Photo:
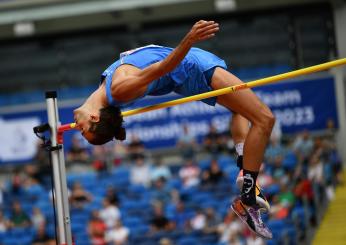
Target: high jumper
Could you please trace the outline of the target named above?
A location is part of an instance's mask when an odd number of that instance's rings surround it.
[[[244,84],[241,80],[226,70],[227,66],[224,60],[211,53],[192,46],[198,42],[212,38],[220,28],[217,22],[200,20],[194,24],[190,30],[175,49],[154,45],[150,45],[121,53],[120,58],[108,67],[103,73],[101,77],[100,85],[74,113],[75,126],[89,142],[96,145],[103,144],[113,139],[124,140],[126,136],[126,130],[122,125],[123,119],[120,108],[148,95],[160,95],[175,92],[185,97],[236,85]],[[231,129],[238,156],[237,164],[243,174],[237,179],[243,183],[240,196],[233,200],[231,207],[240,218],[257,234],[268,239],[272,238],[272,233],[262,221],[260,215],[261,209],[269,209],[269,204],[256,183],[257,176],[263,159],[265,149],[273,127],[275,119],[271,111],[251,90],[247,89],[234,93],[230,93],[202,100],[206,104],[213,106],[217,103],[223,106],[232,112]]]

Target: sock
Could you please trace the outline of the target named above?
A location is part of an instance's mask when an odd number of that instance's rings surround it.
[[[235,144],[235,146],[236,152],[238,156],[237,157],[237,165],[241,171],[243,168],[243,153],[244,143],[242,142],[240,143]]]
[[[239,143],[235,144],[236,153],[240,156],[244,155],[243,154],[244,142]]]
[[[256,204],[256,182],[258,174],[258,172],[255,172],[244,169],[243,172],[244,182],[241,195],[241,199],[244,204],[250,206],[252,206]]]

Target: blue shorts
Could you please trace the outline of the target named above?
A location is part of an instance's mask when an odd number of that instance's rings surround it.
[[[154,95],[158,95],[173,91],[176,93],[185,97],[199,94],[211,91],[213,90],[210,85],[216,67],[220,67],[227,70],[226,64],[223,60],[211,53],[197,48],[192,48],[181,63],[176,69],[149,85],[147,94]],[[206,104],[214,106],[216,103],[216,97],[201,100]],[[162,90],[159,90],[161,86]]]
[[[198,48],[191,48],[187,55],[175,69],[167,74],[149,84],[146,92],[142,97],[148,95],[157,96],[174,92],[185,97],[212,91],[211,84],[211,80],[216,67],[227,69],[226,63],[214,54]],[[112,76],[114,72],[120,65],[129,64],[144,70],[148,66],[164,59],[172,52],[172,48],[153,45],[143,47],[122,53],[119,60],[114,63],[103,72],[101,80],[106,79],[106,93],[110,105],[119,106],[125,106],[124,104],[119,102],[112,98],[110,90],[111,90]],[[215,105],[216,101],[216,97],[202,100],[204,102],[210,105]],[[126,105],[132,104],[133,101],[126,103]]]

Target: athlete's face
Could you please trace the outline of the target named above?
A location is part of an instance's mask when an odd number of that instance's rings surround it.
[[[93,139],[94,135],[90,130],[91,124],[95,119],[88,111],[82,108],[76,108],[78,109],[74,110],[74,119],[76,124],[76,128],[80,131],[84,138],[85,138],[89,141]]]

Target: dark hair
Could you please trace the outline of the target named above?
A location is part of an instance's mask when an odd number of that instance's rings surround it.
[[[114,138],[118,140],[124,140],[126,137],[126,133],[125,129],[122,125],[123,121],[123,118],[119,107],[110,106],[100,109],[100,121],[91,123],[90,132],[94,133],[94,138],[88,142],[94,145],[101,145],[106,143]]]

